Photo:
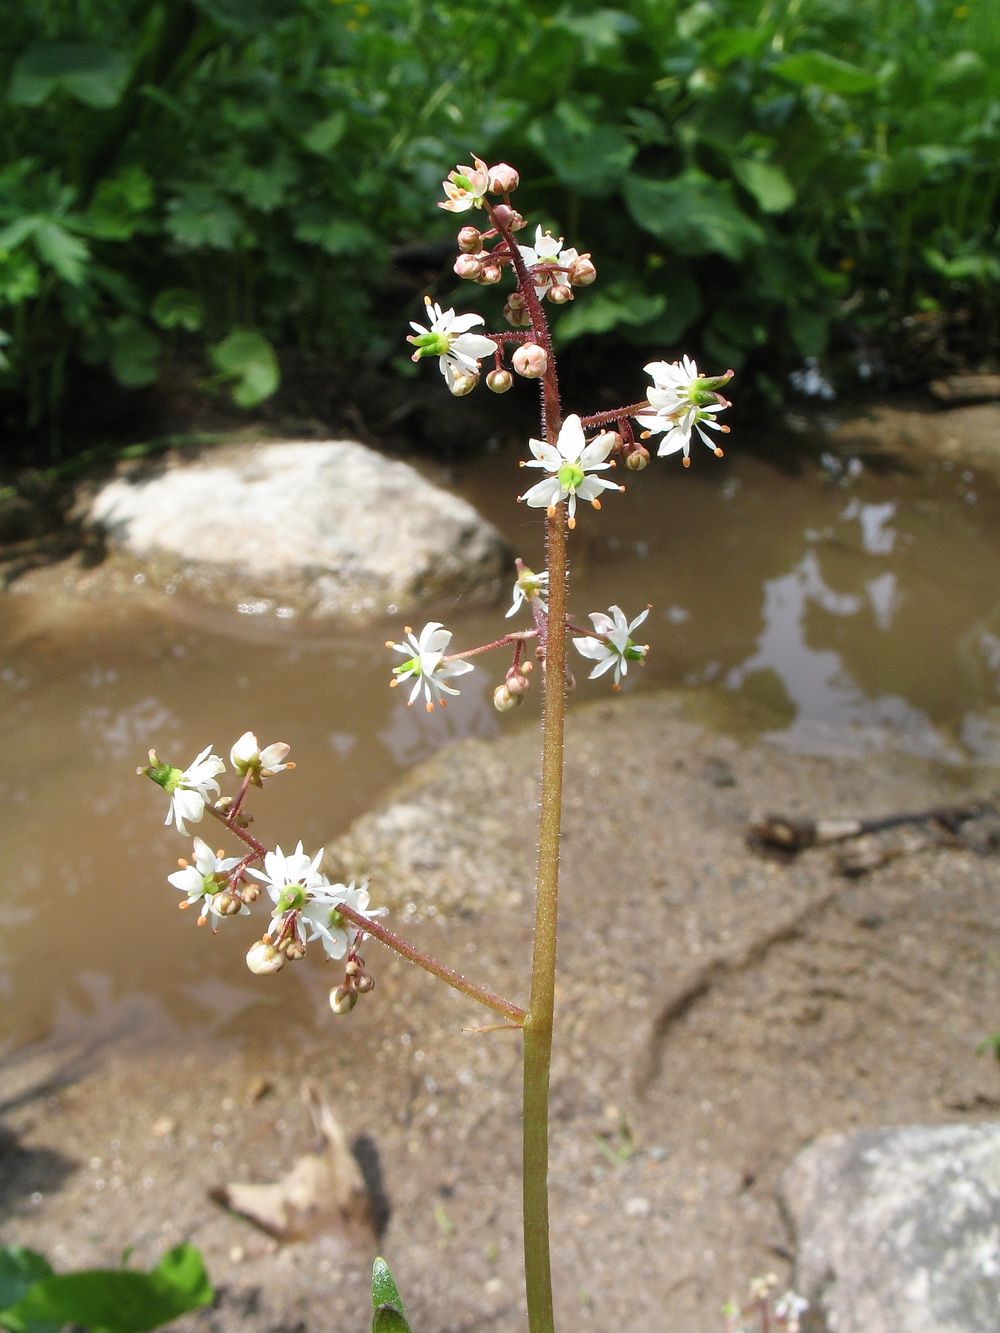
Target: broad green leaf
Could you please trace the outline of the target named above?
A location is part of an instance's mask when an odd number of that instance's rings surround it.
[[[387,1264],[381,1257],[377,1257],[373,1263],[372,1288],[373,1318],[370,1333],[412,1333],[406,1317],[404,1305]]]
[[[294,0],[196,0],[197,7],[222,26],[250,33],[265,33],[294,11]]]
[[[766,213],[780,213],[788,210],[795,201],[795,192],[789,180],[781,168],[765,162],[744,159],[732,161],[731,168],[736,179],[756,200],[762,211]]]
[[[772,34],[766,26],[756,28],[740,28],[724,29],[708,33],[703,42],[703,51],[714,66],[719,69],[723,69],[736,60],[742,58],[756,59],[768,44]]]
[[[317,208],[315,216],[304,215],[294,228],[294,235],[298,240],[317,245],[330,255],[360,255],[366,253],[376,254],[380,248],[379,239],[364,223],[345,218],[322,216]]]
[[[877,77],[867,70],[820,51],[812,51],[792,55],[774,65],[770,72],[793,84],[818,86],[829,92],[843,96],[849,96],[870,91],[877,85]]]
[[[625,181],[624,196],[629,212],[638,225],[682,255],[690,256],[717,253],[735,261],[742,259],[751,248],[764,242],[765,232],[741,210],[733,198],[731,186],[695,172],[689,172],[668,181],[632,176]]]
[[[167,202],[166,228],[178,243],[185,248],[211,247],[223,250],[232,250],[242,227],[241,215],[234,206],[209,187],[193,186]]]
[[[112,372],[119,383],[128,388],[140,388],[156,382],[160,352],[160,342],[152,332],[136,320],[124,319],[113,329],[109,362]]]
[[[34,243],[40,257],[46,262],[67,282],[75,286],[81,285],[84,277],[84,269],[90,253],[86,244],[53,219],[39,219],[33,234]]]
[[[967,96],[974,96],[985,91],[990,70],[980,54],[974,51],[965,50],[956,53],[942,63],[936,71],[935,80],[935,87],[946,94],[961,94]]]
[[[132,236],[152,205],[154,196],[153,180],[143,168],[137,165],[131,165],[104,179],[99,183],[92,202],[81,220],[88,233],[101,239],[127,239]]]
[[[52,1275],[53,1269],[44,1255],[21,1246],[7,1246],[0,1249],[0,1322],[5,1310],[18,1302],[37,1281]]]
[[[44,219],[35,215],[20,216],[0,230],[0,252],[10,252],[22,244],[24,240],[31,236]]]
[[[201,327],[204,316],[204,310],[200,297],[189,289],[178,287],[162,289],[154,299],[151,309],[152,317],[160,327],[167,329],[179,327],[189,332],[197,331]]]
[[[665,295],[645,293],[637,282],[621,281],[587,291],[568,308],[564,309],[555,327],[558,342],[563,344],[583,334],[604,334],[624,325],[648,324],[665,310],[667,302]]]
[[[247,408],[256,406],[274,393],[280,381],[280,374],[274,351],[266,338],[255,330],[233,330],[222,342],[209,348],[211,359],[216,368],[223,376],[237,381],[232,390],[233,401],[239,406]]]
[[[182,1245],[164,1257],[159,1266],[149,1274],[122,1270],[93,1270],[39,1279],[14,1306],[4,1312],[3,1320],[12,1333],[26,1333],[37,1322],[80,1325],[99,1333],[145,1333],[208,1303],[214,1297],[197,1250]]]
[[[554,26],[559,26],[571,32],[580,40],[584,63],[589,65],[596,63],[607,54],[617,54],[621,45],[621,38],[639,31],[640,25],[634,17],[618,9],[599,9],[587,14],[574,14],[564,7],[552,20]]]
[[[790,335],[798,351],[805,357],[816,357],[825,352],[829,341],[830,321],[826,314],[795,303],[786,310],[786,321]]]
[[[332,115],[314,124],[301,135],[301,142],[307,150],[324,157],[339,143],[347,128],[347,117],[345,111],[337,111]]]
[[[93,108],[106,109],[116,105],[127,83],[130,71],[128,59],[122,52],[97,43],[52,41],[34,44],[21,54],[15,63],[7,95],[8,101],[16,105],[39,106],[55,93],[63,93]]]
[[[636,148],[624,131],[614,126],[595,124],[562,104],[555,113],[535,120],[528,128],[526,137],[551,167],[561,183],[586,195],[606,195],[620,184],[635,156]]]
[[[37,295],[41,284],[41,276],[38,266],[23,249],[10,253],[0,252],[0,305],[17,305]]]

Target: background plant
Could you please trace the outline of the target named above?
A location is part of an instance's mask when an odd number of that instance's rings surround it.
[[[854,4],[852,0],[651,0],[426,4],[415,0],[252,0],[42,0],[14,11],[0,40],[0,125],[7,151],[0,177],[0,385],[10,426],[44,423],[102,366],[126,389],[152,384],[179,361],[248,408],[277,389],[280,361],[299,354],[387,359],[400,312],[435,271],[447,298],[448,269],[418,220],[438,163],[480,151],[519,162],[536,184],[524,204],[544,216],[559,197],[560,224],[571,231],[586,207],[588,246],[605,257],[602,293],[566,313],[560,340],[613,335],[643,347],[699,349],[719,364],[752,364],[761,388],[775,395],[790,367],[825,353],[843,330],[864,352],[864,365],[922,374],[997,347],[1000,30],[992,0]]]

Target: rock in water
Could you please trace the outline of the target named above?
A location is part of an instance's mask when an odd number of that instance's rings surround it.
[[[163,468],[125,470],[77,507],[85,523],[101,530],[118,556],[156,585],[198,596],[213,603],[266,612],[278,609],[310,615],[361,618],[403,613],[447,600],[483,604],[496,600],[511,561],[504,537],[466,502],[429,482],[410,466],[348,440],[232,445],[209,451],[193,461],[173,459]]]

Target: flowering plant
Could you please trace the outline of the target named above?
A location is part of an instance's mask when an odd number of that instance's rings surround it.
[[[562,749],[567,690],[573,685],[567,659],[569,635],[581,656],[593,663],[591,678],[613,672],[613,688],[619,690],[631,664],[643,664],[649,649],[632,638],[650,614],[648,606],[630,620],[620,605],[589,613],[590,628],[581,627],[569,616],[568,539],[576,525],[579,500],[599,511],[602,496],[626,489],[609,475],[617,466],[639,473],[651,462],[645,440],[661,435],[658,456],[680,452],[686,467],[694,431],[720,456],[712,435],[728,431],[716,418],[730,405],[719,391],[733,375],[703,376],[691,358],[645,366],[653,381],[645,399],[594,415],[564,414],[545,304],[562,306],[598,277],[592,258],[538,227],[531,247],[514,239],[525,223],[509,200],[519,181],[514,168],[477,159],[448,173],[440,207],[454,214],[486,213],[483,228],[467,223],[459,229],[455,273],[487,287],[512,278],[504,313],[508,329],[481,333],[482,316],[445,309],[427,297],[428,325],[412,322],[413,360],[434,357],[452,395],[463,395],[477,388],[487,360],[486,385],[495,393],[507,392],[518,376],[539,382],[542,426],[521,465],[546,474],[519,497],[529,508],[545,510],[546,568],[536,573],[519,560],[508,618],[529,611],[532,624],[461,652],[449,652],[453,633],[434,620],[386,646],[404,658],[392,669],[391,685],[409,687],[408,705],[422,699],[429,713],[459,692],[456,682],[476,666],[470,659],[489,651],[509,649],[512,661],[494,695],[495,708],[506,713],[522,705],[539,666],[544,697],[534,947],[526,1008],[467,979],[395,935],[370,908],[367,884],[331,884],[321,870],[321,853],[271,851],[249,834],[243,808],[248,791],[289,768],[287,746],[277,743],[261,749],[250,731],[234,744],[230,757],[241,784],[235,797],[217,799],[224,762],[207,747],[184,772],[159,762],[153,752],[144,771],[172,797],[168,817],[182,833],[209,813],[242,843],[243,855],[226,859],[195,838],[194,860],[169,878],[218,930],[225,917],[245,913],[264,889],[272,907],[268,927],[246,956],[249,967],[258,974],[274,973],[318,941],[328,959],[345,962],[343,979],[329,994],[332,1011],[345,1014],[375,985],[358,950],[370,935],[491,1009],[504,1027],[521,1030],[523,1045],[523,1196],[525,1276],[530,1333],[551,1333],[554,1328],[548,1222],[548,1090],[553,1034],[558,883],[563,777]],[[386,1297],[377,1305],[375,1326],[405,1333],[409,1326],[391,1279],[376,1265],[376,1290]]]

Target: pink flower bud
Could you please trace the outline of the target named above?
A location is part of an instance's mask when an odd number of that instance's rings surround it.
[[[510,692],[508,686],[505,682],[494,690],[493,701],[495,709],[502,713],[513,711],[523,702],[523,697]]]
[[[545,350],[536,344],[526,343],[517,348],[512,359],[514,371],[523,377],[531,379],[543,378],[547,370],[547,356]]]
[[[502,272],[500,265],[494,262],[490,262],[482,265],[479,281],[482,285],[493,285],[499,282],[501,278]]]
[[[486,377],[487,387],[493,392],[499,394],[507,392],[513,386],[513,377],[507,369],[493,369]]]
[[[568,273],[568,281],[575,286],[586,286],[594,282],[597,276],[596,269],[588,253],[577,258],[570,266]]]
[[[531,319],[530,315],[525,307],[512,305],[512,300],[505,305],[503,312],[504,317],[510,325],[516,328],[522,328],[529,327],[531,323]]]
[[[517,211],[508,205],[502,203],[496,205],[493,209],[493,216],[498,225],[510,229],[515,230],[524,225],[523,221]]]
[[[516,170],[504,162],[489,169],[489,190],[494,193],[506,194],[517,188],[519,181],[519,176]]]
[[[482,272],[482,263],[478,256],[470,253],[463,253],[458,255],[453,265],[453,270],[459,278],[478,281]]]
[[[571,287],[562,283],[557,283],[548,288],[547,295],[549,300],[558,305],[564,304],[574,299],[574,294]]]
[[[522,696],[527,693],[530,688],[531,683],[527,675],[517,672],[508,676],[505,683],[509,693],[515,696]]]
[[[459,250],[464,253],[475,254],[481,250],[481,233],[475,226],[467,225],[461,228],[457,237]]]

